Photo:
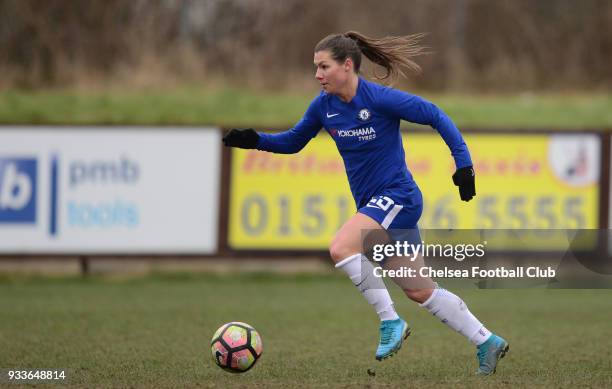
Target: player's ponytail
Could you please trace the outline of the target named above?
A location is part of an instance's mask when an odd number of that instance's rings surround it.
[[[355,31],[349,31],[343,34],[330,35],[319,42],[315,48],[315,52],[323,50],[330,50],[333,59],[340,62],[350,57],[355,65],[355,72],[359,73],[361,61],[361,53],[374,63],[386,69],[386,74],[381,76],[374,74],[374,77],[380,80],[394,79],[398,76],[407,77],[405,70],[415,73],[421,73],[421,67],[411,58],[428,53],[426,48],[419,44],[425,33],[420,33],[404,36],[389,36],[381,38],[372,38]]]

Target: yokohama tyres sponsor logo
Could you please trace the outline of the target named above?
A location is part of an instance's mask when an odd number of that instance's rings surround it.
[[[347,130],[338,130],[337,133],[339,137],[345,137],[364,136],[371,135],[376,133],[372,126],[368,127],[362,128]]]

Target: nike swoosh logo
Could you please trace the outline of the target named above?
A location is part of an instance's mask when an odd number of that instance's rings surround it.
[[[366,274],[364,278],[357,284],[356,285],[356,286],[360,292],[364,292],[362,291],[366,290],[359,287],[369,278],[369,274]]]
[[[331,115],[328,113],[326,113],[327,118],[331,118],[335,116],[339,115],[339,113],[331,114]]]

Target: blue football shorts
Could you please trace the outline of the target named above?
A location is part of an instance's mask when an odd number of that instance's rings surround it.
[[[423,200],[421,192],[415,184],[412,188],[395,188],[384,190],[378,195],[373,196],[366,205],[358,209],[358,212],[368,216],[380,224],[389,234],[395,240],[405,240],[419,244],[421,240],[417,224],[421,216],[423,209]]]

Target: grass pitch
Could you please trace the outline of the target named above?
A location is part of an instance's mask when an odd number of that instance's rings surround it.
[[[300,94],[285,92],[268,92],[229,88],[213,89],[192,87],[160,91],[144,91],[118,90],[90,92],[70,90],[12,91],[0,91],[0,124],[33,124],[78,125],[106,124],[115,125],[214,125],[230,127],[254,127],[258,129],[287,128],[294,125],[302,116],[317,92],[313,91]],[[427,95],[423,96],[440,106],[460,128],[504,129],[591,130],[610,130],[612,126],[612,94],[531,94],[509,95]],[[416,128],[414,124],[402,123],[405,128]]]
[[[507,339],[511,343],[510,353],[501,362],[496,376],[484,378],[475,377],[476,363],[475,348],[428,313],[406,299],[397,288],[391,288],[398,311],[413,326],[413,333],[397,356],[378,363],[373,358],[378,338],[378,321],[371,309],[346,278],[340,275],[288,276],[261,274],[232,275],[157,275],[127,280],[112,280],[96,278],[27,279],[3,278],[0,282],[0,368],[68,369],[68,386],[93,387],[392,387],[396,386],[426,388],[451,387],[612,387],[612,290],[458,290],[472,311],[490,328]],[[256,327],[263,337],[264,353],[257,366],[247,373],[238,375],[227,373],[216,367],[210,356],[210,338],[217,327],[228,321],[244,321]],[[367,368],[376,368],[376,377],[367,375]]]

